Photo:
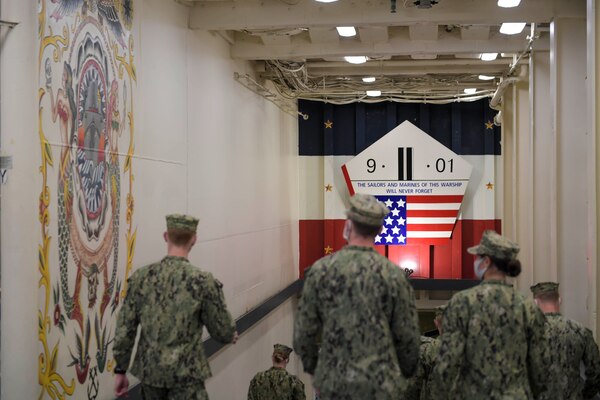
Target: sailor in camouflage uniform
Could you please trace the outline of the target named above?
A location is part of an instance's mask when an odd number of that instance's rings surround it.
[[[518,245],[490,230],[484,232],[480,245],[468,249],[469,253],[476,255],[474,270],[477,277],[484,280],[480,285],[454,295],[444,313],[444,328],[438,357],[433,371],[431,399],[487,399],[494,400],[507,399],[516,400],[537,398],[547,385],[547,368],[549,357],[544,331],[545,318],[531,299],[525,297],[505,281],[507,276],[517,276],[521,270],[520,262],[515,258],[519,251]]]
[[[426,400],[431,399],[432,373],[438,356],[442,337],[439,337],[428,342],[428,343],[421,347],[421,354],[420,359],[423,371],[423,384],[420,395],[420,400]],[[443,331],[442,322],[443,324],[443,314],[446,308],[446,305],[436,307],[434,321],[440,336],[442,335]]]
[[[431,374],[439,348],[440,339],[426,336],[421,336],[420,353],[419,364],[416,372],[408,381],[408,387],[403,398],[405,400],[426,400],[430,398],[429,390]],[[447,307],[444,305],[436,308],[434,322],[439,333],[441,336],[442,330],[442,318],[443,310]]]
[[[531,287],[535,301],[546,316],[546,334],[550,349],[551,362],[548,366],[549,373],[552,377],[552,382],[543,396],[544,399],[590,399],[600,390],[600,355],[591,331],[575,321],[567,319],[560,314],[560,299],[558,289],[558,283],[550,282],[542,282]],[[585,368],[585,380],[580,376],[580,367],[581,363]]]
[[[378,253],[374,247],[374,237],[380,233],[383,221],[389,210],[372,196],[357,194],[350,198],[350,204],[344,229],[344,238],[349,244],[337,252],[318,260],[307,272],[294,330],[294,349],[302,359],[305,371],[314,376],[314,385],[323,400],[365,399],[374,400],[399,399],[406,387],[406,377],[410,377],[416,370],[419,354],[419,333],[413,291],[403,271],[389,260]],[[321,337],[321,349],[317,346]]]
[[[280,344],[275,344],[272,356],[273,367],[266,371],[257,373],[251,381],[248,393],[248,400],[306,400],[303,381],[286,371],[286,367],[289,361],[289,357],[293,349],[287,346]]]
[[[221,283],[208,272],[203,272],[188,261],[188,255],[196,240],[197,218],[183,215],[168,215],[167,219],[167,231],[163,234],[168,246],[168,255],[159,262],[141,268],[129,278],[127,293],[118,317],[113,350],[116,363],[115,393],[119,396],[127,393],[129,383],[125,374],[129,365],[138,326],[141,326],[141,332],[131,373],[141,380],[143,398],[153,400],[176,400],[209,399],[204,387],[204,381],[212,375],[203,350],[202,333],[205,325],[211,337],[224,343],[234,342],[237,338],[234,322],[226,307]]]

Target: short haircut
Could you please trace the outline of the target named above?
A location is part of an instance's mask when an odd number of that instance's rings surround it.
[[[358,235],[365,237],[374,237],[378,235],[381,231],[381,226],[376,226],[368,225],[352,220],[353,228]]]
[[[281,354],[273,354],[273,359],[274,357],[275,362],[280,363],[289,359],[289,355],[288,358]]]
[[[179,229],[175,228],[167,229],[167,234],[169,241],[173,244],[177,246],[183,246],[188,244],[191,240],[195,233],[188,230]]]
[[[557,292],[544,292],[534,296],[537,299],[543,302],[558,302],[559,300],[559,293]]]

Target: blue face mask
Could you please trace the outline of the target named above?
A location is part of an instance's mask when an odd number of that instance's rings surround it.
[[[483,257],[479,258],[474,261],[474,272],[476,276],[479,280],[482,280],[485,273],[489,267],[488,267],[481,269],[480,267],[484,259]]]

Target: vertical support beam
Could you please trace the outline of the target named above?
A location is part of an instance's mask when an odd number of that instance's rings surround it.
[[[588,90],[587,94],[588,114],[587,126],[588,138],[588,212],[590,217],[588,221],[588,273],[589,277],[588,290],[590,300],[588,313],[589,321],[589,326],[597,336],[600,328],[597,312],[600,306],[600,299],[598,295],[598,290],[600,274],[597,273],[599,259],[598,254],[600,247],[600,240],[597,229],[600,223],[600,205],[598,191],[600,184],[600,161],[598,157],[600,153],[600,140],[596,137],[600,131],[600,97],[600,91],[597,85],[600,81],[600,75],[598,58],[600,54],[600,5],[598,0],[587,0],[587,77],[586,86]]]
[[[581,305],[588,304],[587,291],[589,277],[587,272],[588,260],[587,254],[588,226],[589,217],[587,208],[588,192],[587,164],[588,152],[586,97],[586,26],[584,18],[556,18],[551,24],[550,50],[551,66],[551,88],[554,121],[553,128],[556,156],[548,160],[548,166],[556,165],[556,177],[554,181],[556,192],[555,202],[556,210],[556,237],[552,239],[552,243],[556,243],[556,254],[551,255],[556,259],[563,303],[562,312],[568,317],[588,325],[588,310]]]
[[[530,56],[529,81],[530,86],[529,99],[531,118],[529,133],[529,143],[532,150],[527,173],[532,186],[532,194],[529,204],[529,224],[535,228],[531,232],[530,242],[532,246],[533,278],[531,283],[536,283],[542,281],[558,281],[558,270],[556,257],[550,256],[556,252],[557,243],[553,241],[556,237],[556,209],[551,207],[552,202],[548,201],[554,194],[551,190],[556,178],[556,168],[548,161],[554,159],[556,151],[552,137],[552,104],[550,94],[550,54],[546,51],[533,51]]]

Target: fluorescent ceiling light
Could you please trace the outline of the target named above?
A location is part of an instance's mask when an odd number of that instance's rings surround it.
[[[366,83],[371,83],[376,81],[376,78],[374,77],[364,77],[363,76],[362,81]]]
[[[476,88],[466,88],[465,90],[464,88],[464,93],[467,94],[474,94],[478,91],[477,90]]]
[[[495,77],[494,76],[480,75],[477,77],[481,80],[493,80]]]
[[[499,7],[508,8],[517,7],[520,3],[521,0],[498,0],[497,4]]]
[[[518,34],[522,32],[526,24],[525,22],[513,22],[509,23],[504,23],[502,24],[500,29],[500,33],[510,35]]]
[[[338,1],[339,0],[315,0],[315,1],[323,3],[330,3]]]
[[[370,90],[366,91],[367,96],[373,97],[377,97],[381,96],[381,91],[379,90]]]
[[[356,29],[352,26],[343,26],[341,27],[336,27],[337,30],[339,35],[343,37],[349,37],[356,36]]]
[[[361,64],[366,62],[368,58],[365,56],[345,56],[344,58],[348,63],[355,64]]]
[[[481,60],[484,61],[492,61],[496,59],[498,54],[499,53],[482,53],[481,56]]]

